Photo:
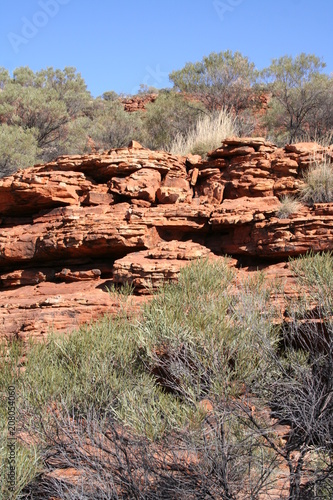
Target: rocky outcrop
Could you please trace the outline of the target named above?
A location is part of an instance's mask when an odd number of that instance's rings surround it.
[[[195,155],[183,157],[160,151],[150,151],[134,141],[126,148],[116,149],[97,154],[66,156],[44,165],[37,165],[0,180],[0,329],[2,335],[19,336],[44,335],[51,329],[66,331],[103,314],[117,309],[117,299],[106,291],[113,284],[133,283],[137,292],[146,294],[166,280],[175,280],[182,266],[194,258],[214,258],[227,254],[234,258],[233,264],[241,267],[284,263],[290,257],[310,251],[333,250],[333,203],[301,206],[287,218],[279,218],[280,198],[287,193],[296,194],[302,185],[304,171],[315,159],[320,160],[323,155],[333,159],[333,150],[311,143],[288,145],[282,149],[260,138],[229,138],[205,160]]]
[[[152,102],[155,102],[158,96],[158,94],[153,93],[151,94],[146,94],[138,95],[122,99],[121,100],[122,104],[124,105],[124,109],[126,112],[145,111],[146,109],[146,105]]]
[[[151,249],[129,254],[123,258],[116,261],[113,268],[113,278],[116,283],[129,283],[142,292],[150,294],[151,291],[162,285],[167,281],[177,281],[180,269],[186,265],[191,261],[200,258],[213,258],[212,252],[206,247],[191,241],[182,242],[177,240],[173,240],[169,242],[161,242]]]

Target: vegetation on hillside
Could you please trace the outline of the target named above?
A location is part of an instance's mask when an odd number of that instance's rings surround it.
[[[333,77],[324,73],[325,65],[317,56],[302,54],[294,58],[286,56],[273,60],[270,66],[262,71],[258,71],[250,60],[238,52],[225,51],[210,54],[200,62],[188,63],[181,69],[169,73],[173,88],[158,91],[158,96],[155,102],[148,104],[146,112],[126,113],[121,102],[121,97],[111,90],[96,98],[91,96],[81,75],[73,68],[67,66],[64,70],[49,68],[34,73],[29,67],[18,67],[11,76],[5,68],[0,68],[0,176],[8,175],[16,170],[41,161],[48,161],[62,154],[86,153],[94,143],[97,150],[124,146],[132,139],[142,142],[147,148],[198,152],[203,155],[216,143],[216,127],[213,121],[222,109],[234,126],[220,129],[219,144],[231,130],[234,134],[249,135],[258,130],[279,144],[305,139],[325,140],[331,142],[333,125],[332,111],[333,97]],[[262,112],[261,96],[266,96],[269,102],[267,111]],[[205,124],[205,140],[194,137]],[[148,91],[144,87],[141,93]]]
[[[28,346],[22,370],[23,345],[2,346],[1,365],[1,486],[2,498],[7,498],[6,466],[8,421],[7,387],[15,386],[17,429],[17,487],[11,498],[45,498],[49,495],[68,499],[109,498],[187,498],[257,498],[271,489],[281,488],[291,499],[316,498],[330,499],[333,492],[333,431],[332,427],[333,333],[332,315],[333,255],[306,256],[292,263],[301,298],[289,302],[286,321],[280,325],[272,296],[282,292],[281,284],[269,284],[260,272],[235,283],[235,273],[225,258],[214,262],[200,260],[183,269],[178,284],[166,284],[142,310],[139,316],[129,321],[127,310],[128,293],[119,296],[124,310],[118,317],[107,317],[68,336],[51,335],[44,343]],[[59,480],[51,472],[59,467],[76,469],[76,482]]]
[[[302,54],[294,58],[286,56],[273,60],[270,66],[261,73],[267,84],[267,88],[272,94],[271,104],[266,118],[266,122],[269,130],[280,143],[289,142],[294,142],[298,139],[308,138],[312,141],[315,137],[319,139],[333,128],[333,117],[331,112],[333,104],[333,77],[321,72],[326,66],[317,56]]]

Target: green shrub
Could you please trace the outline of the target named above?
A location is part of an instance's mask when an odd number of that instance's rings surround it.
[[[121,317],[115,318],[105,318],[92,325],[84,326],[71,335],[65,336],[52,335],[48,338],[47,343],[40,343],[32,346],[29,352],[24,377],[26,388],[25,397],[32,407],[38,409],[43,405],[48,404],[52,401],[61,400],[65,403],[76,408],[82,412],[91,405],[98,407],[102,413],[113,407],[118,393],[122,391],[137,375],[138,369],[138,355],[133,340],[133,330],[130,324]]]
[[[0,345],[0,454],[0,500],[15,499],[20,498],[20,491],[41,471],[41,464],[38,447],[33,444],[26,444],[21,438],[22,422],[20,418],[20,408],[22,407],[21,388],[21,375],[20,370],[23,347],[21,343],[15,342],[9,344],[2,342]],[[9,454],[8,439],[8,389],[11,386],[15,386],[15,484],[14,491],[9,491],[8,472],[9,474],[8,459]]]
[[[10,126],[4,123],[0,125],[0,178],[11,174],[22,168],[26,168],[28,166],[32,166],[36,163],[38,150],[37,140],[33,131],[24,129],[15,125]]]
[[[27,445],[16,439],[15,454],[15,483],[14,490],[9,489],[8,474],[9,470],[8,465],[8,458],[7,437],[6,432],[1,429],[2,433],[0,437],[0,499],[5,500],[9,499],[14,500],[22,498],[21,493],[23,488],[31,482],[42,470],[42,464],[37,447],[33,445]]]
[[[273,137],[280,141],[295,142],[296,138],[302,137],[310,127],[311,133],[318,125],[318,114],[324,111],[325,101],[330,97],[331,78],[321,72],[327,66],[319,58],[312,54],[301,53],[295,57],[285,56],[272,60],[271,65],[261,72],[267,82],[267,89],[271,92],[272,96],[267,113],[264,119]]]
[[[210,111],[218,110],[222,107],[229,110],[232,109],[237,113],[248,106],[250,97],[252,93],[252,86],[256,81],[258,74],[253,63],[239,52],[233,52],[228,50],[217,53],[213,52],[203,58],[201,62],[187,63],[181,70],[173,71],[169,76],[170,80],[174,83],[174,88],[186,93],[193,95],[200,99]]]
[[[143,318],[139,328],[139,338],[146,354],[147,363],[152,369],[164,374],[163,384],[180,395],[194,406],[203,398],[212,398],[218,400],[225,397],[230,393],[236,394],[262,366],[259,337],[273,342],[272,319],[275,313],[269,305],[270,292],[262,278],[245,280],[237,285],[237,289],[231,289],[234,273],[225,260],[213,263],[203,260],[184,268],[181,273],[178,284],[168,285],[145,307]]]
[[[333,297],[332,293],[333,287],[333,253],[331,252],[321,253],[316,254],[310,253],[297,259],[291,261],[291,268],[297,277],[300,289],[307,290],[308,301],[317,303],[321,305],[321,307],[326,309],[325,315],[329,318],[332,313],[333,315]]]
[[[191,102],[187,100],[181,95],[174,92],[165,91],[160,92],[155,102],[149,103],[146,107],[147,110],[143,117],[143,129],[144,137],[143,142],[145,146],[153,150],[160,149],[169,151],[173,142],[178,134],[185,136],[190,129],[194,127],[198,117],[204,113],[204,106],[197,102]]]
[[[142,127],[142,113],[138,112],[134,113],[125,112],[123,104],[118,100],[96,100],[92,114],[92,118],[86,132],[95,143],[98,148],[105,149],[126,147],[132,139],[142,142],[143,138]]]

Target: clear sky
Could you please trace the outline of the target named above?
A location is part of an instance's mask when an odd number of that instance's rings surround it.
[[[119,93],[137,93],[140,83],[161,88],[171,86],[168,75],[171,71],[182,68],[186,62],[200,61],[204,55],[229,49],[246,55],[260,69],[269,66],[271,59],[288,54],[294,56],[302,52],[316,54],[326,62],[328,74],[333,72],[333,44],[332,40],[333,0],[126,0],[122,1],[116,0],[1,0],[0,11],[0,65],[12,71],[18,66],[28,66],[35,71],[51,66],[62,69],[66,66],[74,66],[81,73],[93,95],[97,96],[108,90],[114,90]]]

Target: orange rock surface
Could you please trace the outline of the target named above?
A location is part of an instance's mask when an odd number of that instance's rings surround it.
[[[63,156],[45,165],[37,165],[0,180],[0,336],[42,336],[52,329],[65,332],[102,315],[117,310],[116,300],[107,291],[107,285],[132,282],[139,293],[145,293],[168,279],[176,280],[181,267],[194,258],[203,257],[212,258],[227,254],[233,257],[238,266],[249,267],[264,263],[268,274],[270,265],[279,274],[289,257],[312,251],[333,250],[333,203],[302,205],[286,219],[278,218],[281,197],[286,194],[297,194],[303,182],[303,173],[312,162],[323,157],[333,158],[333,149],[310,143],[288,145],[282,149],[260,137],[250,138],[228,138],[203,161],[198,155],[179,156],[161,151],[149,151],[133,140],[129,147],[85,155]],[[133,300],[138,303],[143,299],[137,297]]]

